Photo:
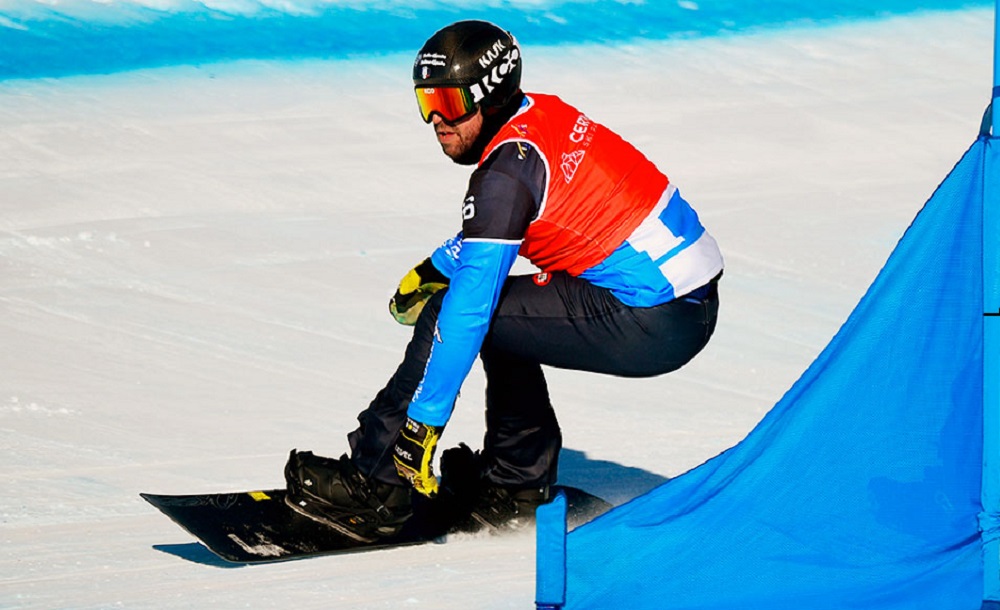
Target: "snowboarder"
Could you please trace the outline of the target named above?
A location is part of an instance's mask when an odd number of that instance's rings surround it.
[[[555,481],[562,438],[541,365],[630,377],[655,376],[678,369],[700,352],[714,332],[718,309],[717,283],[724,267],[718,246],[679,191],[653,163],[611,130],[554,96],[521,92],[521,50],[511,34],[489,22],[461,21],[439,30],[420,49],[412,69],[420,116],[431,126],[444,153],[456,163],[475,166],[463,201],[461,230],[405,275],[389,304],[396,321],[415,327],[401,364],[359,419],[360,426],[348,435],[350,454],[334,459],[293,450],[285,470],[291,507],[362,541],[397,533],[410,513],[411,490],[433,497],[440,488],[432,467],[436,445],[451,415],[460,388],[478,354],[486,374],[486,432],[482,451],[475,455],[476,482],[470,509],[475,520],[496,527],[528,521]],[[537,275],[508,275],[519,253],[542,270]]]

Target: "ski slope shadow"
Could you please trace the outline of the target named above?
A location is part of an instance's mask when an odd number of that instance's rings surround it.
[[[615,506],[622,504],[668,481],[668,477],[656,474],[639,468],[627,466],[613,462],[588,458],[585,452],[563,448],[559,460],[559,484],[578,487],[605,500]]]
[[[221,568],[240,568],[252,565],[248,563],[238,563],[226,561],[215,554],[202,544],[198,542],[178,544],[157,544],[152,546],[153,549],[191,562]]]

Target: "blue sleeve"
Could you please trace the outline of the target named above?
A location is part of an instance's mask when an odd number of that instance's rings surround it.
[[[460,231],[457,235],[449,239],[436,249],[431,256],[432,263],[437,270],[450,279],[454,276],[455,272],[459,265],[459,256],[461,252],[463,239],[463,233]]]
[[[506,241],[463,240],[461,251],[439,314],[433,342],[424,375],[408,407],[408,416],[417,421],[434,426],[444,426],[450,418],[458,393],[480,350],[505,280],[517,256],[519,244]]]

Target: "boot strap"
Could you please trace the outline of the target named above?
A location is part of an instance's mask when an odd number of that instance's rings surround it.
[[[349,457],[343,456],[341,466],[342,478],[348,485],[350,495],[371,508],[382,521],[388,521],[393,518],[393,514],[377,496],[369,483],[351,462]]]

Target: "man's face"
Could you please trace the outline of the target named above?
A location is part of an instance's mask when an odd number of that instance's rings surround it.
[[[439,114],[432,115],[432,121],[437,139],[441,146],[444,153],[453,160],[457,160],[471,149],[482,129],[483,119],[481,110],[477,109],[475,113],[453,125],[446,123]]]

